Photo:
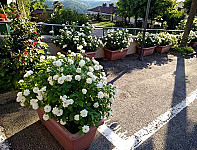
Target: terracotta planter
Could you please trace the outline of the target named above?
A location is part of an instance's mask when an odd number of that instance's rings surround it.
[[[104,46],[105,58],[109,60],[111,60],[109,61],[121,59],[125,57],[127,53],[128,49],[129,48],[126,48],[122,50],[118,50],[112,51],[105,47]]]
[[[187,45],[193,47],[197,47],[197,42],[191,42]]]
[[[93,140],[96,133],[97,128],[95,127],[90,128],[90,130],[87,134],[83,134],[80,136],[78,136],[78,133],[74,134],[72,134],[63,126],[58,123],[57,122],[55,119],[49,119],[48,121],[44,121],[42,118],[44,113],[41,109],[38,109],[37,112],[39,116],[39,117],[42,122],[50,132],[57,140],[63,147],[64,149],[69,150],[84,150],[88,148],[91,144]],[[100,123],[101,126],[104,122],[104,120],[101,120]]]
[[[156,47],[156,51],[159,53],[163,53],[168,52],[172,45],[168,45],[164,46],[158,46]]]
[[[94,57],[95,57],[96,53],[97,52],[87,52],[86,51],[85,56],[91,59]]]
[[[154,45],[154,47],[144,48],[143,49],[143,56],[152,55],[154,51],[155,47]],[[139,46],[137,46],[137,52],[139,56],[141,52],[141,47]]]

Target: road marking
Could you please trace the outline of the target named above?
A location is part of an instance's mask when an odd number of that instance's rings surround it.
[[[166,124],[173,118],[178,114],[185,108],[191,104],[196,98],[197,100],[197,88],[196,90],[181,102],[173,107],[169,109],[163,114],[158,117],[153,121],[150,123],[145,127],[144,127],[131,136],[126,140],[123,139],[116,134],[116,133],[106,126],[106,124],[103,125],[98,128],[98,131],[104,136],[115,146],[114,150],[128,150],[136,148],[153,135],[161,128]]]
[[[10,148],[10,147],[7,141],[6,142],[6,137],[4,133],[4,128],[0,126],[0,150],[9,150]]]

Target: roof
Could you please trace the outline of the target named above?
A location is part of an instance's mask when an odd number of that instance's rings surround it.
[[[109,14],[113,14],[117,12],[117,8],[115,7],[107,7],[103,6],[99,6],[91,9],[88,9],[88,11],[99,12]]]
[[[31,14],[43,14],[44,13],[43,9],[37,9],[33,11],[32,10]]]

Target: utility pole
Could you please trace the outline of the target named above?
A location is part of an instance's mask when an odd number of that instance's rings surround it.
[[[143,61],[143,51],[145,39],[145,35],[147,27],[147,22],[149,13],[151,0],[148,0],[147,5],[146,13],[144,25],[143,36],[143,37],[141,45],[141,49],[140,54],[138,58],[138,60]]]

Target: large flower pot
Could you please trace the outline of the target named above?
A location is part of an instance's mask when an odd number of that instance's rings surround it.
[[[197,47],[197,42],[191,42],[187,45],[193,47]]]
[[[95,127],[90,128],[89,132],[80,136],[78,136],[78,133],[74,134],[72,134],[63,126],[58,123],[57,122],[55,119],[49,119],[48,121],[44,121],[42,117],[43,117],[44,112],[40,109],[38,109],[37,112],[39,117],[42,122],[50,132],[57,140],[63,147],[64,149],[69,150],[84,150],[88,148],[91,144],[93,140],[96,133],[97,128]],[[104,122],[104,120],[101,120],[100,123],[101,126]]]
[[[143,48],[143,56],[152,55],[154,51],[155,47],[151,47],[147,48]],[[137,46],[137,52],[139,56],[141,52],[141,47],[139,46]]]
[[[113,51],[105,47],[104,46],[105,58],[109,60],[111,60],[109,61],[121,59],[125,57],[127,53],[128,49],[129,48],[126,48],[122,50],[117,50]]]
[[[85,56],[91,59],[94,57],[95,57],[96,53],[97,52],[87,52],[86,51]]]
[[[163,53],[168,52],[172,45],[168,45],[164,46],[158,46],[156,47],[156,51],[159,53]]]

